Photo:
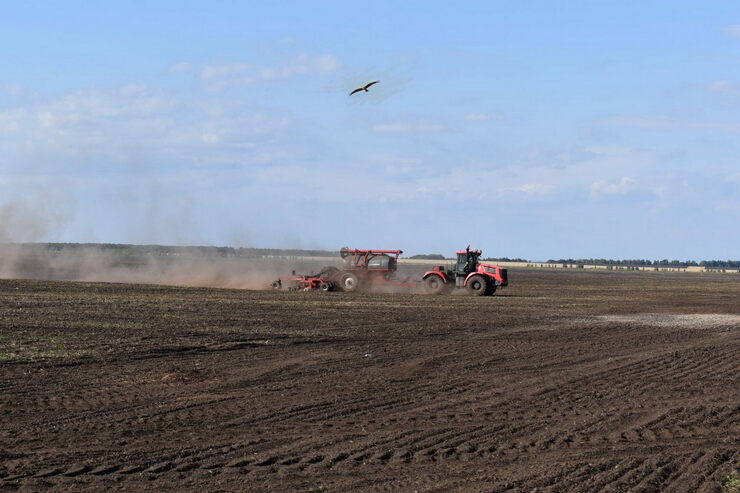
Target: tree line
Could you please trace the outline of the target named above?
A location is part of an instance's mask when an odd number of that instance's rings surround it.
[[[295,256],[334,257],[338,255],[338,251],[324,250],[230,247],[202,246],[173,246],[95,243],[20,243],[14,245],[38,252],[52,253],[86,251],[97,251],[125,255],[188,255],[234,257]],[[550,259],[545,263],[560,264],[589,265],[634,267],[665,267],[682,268],[695,266],[718,269],[727,268],[740,268],[740,260],[704,260],[700,261],[688,260],[684,261],[664,259],[660,260],[640,259],[627,259],[621,260],[598,258],[561,259]],[[486,257],[481,261],[503,262],[540,263],[521,258],[497,257]],[[407,257],[411,259],[438,260],[451,260],[440,254],[421,254]]]
[[[693,260],[685,260],[687,261],[663,259],[661,260],[637,259],[631,259],[619,260],[598,258],[580,259],[574,259],[550,259],[546,263],[569,264],[592,265],[639,267],[690,267],[697,266],[709,268],[740,268],[740,260],[703,260],[698,262]]]

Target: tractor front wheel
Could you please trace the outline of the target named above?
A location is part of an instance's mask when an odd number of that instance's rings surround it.
[[[424,280],[424,287],[427,294],[436,295],[442,294],[445,290],[445,283],[440,276],[433,274]]]
[[[354,273],[348,272],[343,274],[341,278],[340,285],[342,289],[347,292],[351,292],[356,291],[359,287],[359,279]]]
[[[488,280],[484,277],[479,275],[474,275],[468,280],[467,287],[468,293],[477,296],[482,296],[487,294],[489,290],[488,284]]]

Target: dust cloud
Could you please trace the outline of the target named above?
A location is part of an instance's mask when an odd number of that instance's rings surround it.
[[[292,270],[311,272],[336,262],[330,257],[315,260],[298,257],[252,256],[222,255],[217,253],[218,249],[181,247],[187,252],[181,253],[140,253],[149,247],[121,246],[122,252],[111,251],[111,246],[86,245],[57,249],[55,244],[0,244],[0,279],[31,279],[105,282],[247,289],[266,289],[277,277],[289,275]]]
[[[315,274],[329,266],[341,268],[343,264],[340,255],[322,250],[234,248],[228,247],[202,247],[74,243],[40,243],[45,239],[55,236],[66,219],[62,213],[54,212],[38,202],[16,202],[0,205],[0,279],[23,279],[121,283],[245,289],[269,289],[273,281],[280,277],[292,277],[292,272],[301,275]],[[420,266],[400,266],[394,279],[407,282],[421,278]],[[400,293],[419,292],[419,287],[376,285],[364,287],[380,293]],[[186,217],[183,222],[155,221],[177,226],[181,236],[188,228]]]
[[[43,239],[56,236],[70,217],[65,208],[59,206],[58,200],[45,202],[37,197],[24,200],[8,201],[0,205],[0,279],[24,279],[130,283],[249,289],[265,289],[278,277],[289,275],[294,270],[307,273],[318,271],[324,266],[336,264],[338,260],[331,257],[316,260],[303,258],[297,255],[279,255],[280,251],[270,251],[266,254],[253,253],[246,249],[203,247],[171,247],[124,245],[39,243]]]

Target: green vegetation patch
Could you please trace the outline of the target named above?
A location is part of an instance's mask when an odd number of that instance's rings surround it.
[[[56,335],[47,337],[43,337],[23,332],[18,332],[13,334],[0,334],[0,361],[51,359],[70,359],[82,357],[88,355],[91,351],[79,348],[79,342],[76,338]]]
[[[740,473],[734,472],[725,477],[723,482],[722,489],[723,493],[740,493]]]

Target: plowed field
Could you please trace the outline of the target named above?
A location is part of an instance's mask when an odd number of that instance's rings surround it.
[[[740,467],[740,281],[737,276],[510,270],[511,287],[488,297],[282,292],[41,281],[0,280],[0,489],[202,491],[569,491],[731,491]]]

